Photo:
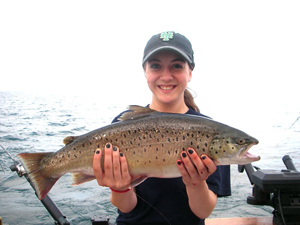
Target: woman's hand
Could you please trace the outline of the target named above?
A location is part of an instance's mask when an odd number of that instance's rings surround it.
[[[177,160],[177,166],[182,176],[183,182],[184,182],[186,186],[195,185],[199,184],[201,181],[205,181],[210,175],[216,171],[216,166],[212,160],[208,157],[206,155],[202,155],[199,157],[194,149],[190,148],[186,151],[181,152],[181,160]]]
[[[96,178],[99,185],[102,186],[109,187],[114,190],[118,191],[122,191],[130,189],[130,184],[132,179],[129,173],[127,161],[125,155],[122,153],[120,153],[118,147],[113,146],[109,143],[107,143],[104,150],[104,154],[102,154],[101,150],[97,149],[93,159],[93,166],[94,174]],[[103,163],[104,161],[103,172],[101,165],[101,157],[104,157]]]
[[[189,205],[194,214],[203,219],[208,217],[211,213],[216,205],[217,199],[217,195],[209,189],[206,180],[210,175],[216,171],[216,166],[210,158],[205,155],[198,156],[195,150],[191,148],[181,153],[181,160],[178,160],[177,163],[178,168],[182,176],[182,179],[186,187],[187,192],[189,201]]]

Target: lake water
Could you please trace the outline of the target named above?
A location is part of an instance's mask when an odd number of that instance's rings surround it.
[[[20,152],[38,152],[57,151],[63,146],[62,141],[64,137],[71,135],[79,135],[100,127],[109,124],[114,117],[126,109],[123,104],[104,103],[97,97],[33,93],[11,92],[0,92],[0,144],[4,146],[11,155],[15,157]],[[235,127],[239,128],[259,139],[260,143],[249,151],[262,157],[261,161],[253,164],[263,169],[271,169],[278,170],[285,169],[281,159],[286,154],[290,155],[296,167],[300,170],[300,118],[298,121],[300,106],[290,105],[274,111],[268,111],[258,118],[254,116],[239,127],[234,123]],[[14,163],[4,152],[0,151],[0,206],[0,214],[5,224],[53,224],[53,219],[35,196],[34,191],[24,178],[19,178],[16,173],[10,172],[9,167]],[[89,182],[72,188],[71,177],[68,173],[60,179],[51,190],[49,195],[72,224],[90,224],[90,217],[108,215],[112,224],[116,217],[116,210],[109,202],[109,189],[98,186],[96,181]],[[211,218],[253,216],[271,216],[272,208],[267,206],[253,206],[246,203],[247,196],[251,195],[252,187],[245,173],[237,173],[237,166],[231,166],[231,172],[232,196],[218,199],[218,203]],[[238,121],[233,116],[224,122],[230,125],[227,121],[231,122]],[[243,118],[242,114],[239,119]]]

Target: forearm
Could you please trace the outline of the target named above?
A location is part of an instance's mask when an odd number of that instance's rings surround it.
[[[126,213],[127,213],[133,210],[135,207],[137,203],[137,197],[135,193],[135,192],[133,187],[130,191],[123,193],[119,193],[112,191],[111,194],[111,203],[121,211],[121,212]]]
[[[190,207],[194,214],[200,218],[204,219],[208,217],[212,212],[215,206],[217,201],[217,197],[215,193],[210,190],[209,189],[205,181],[204,181],[195,185],[191,185],[187,186],[186,185],[189,202]]]

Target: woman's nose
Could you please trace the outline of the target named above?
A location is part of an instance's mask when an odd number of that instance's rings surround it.
[[[173,78],[172,72],[168,69],[164,69],[161,74],[160,79],[166,81],[174,79]]]

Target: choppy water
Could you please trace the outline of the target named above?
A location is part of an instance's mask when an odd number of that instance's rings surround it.
[[[98,97],[72,96],[45,94],[9,92],[0,92],[0,143],[14,156],[21,152],[30,152],[57,151],[63,146],[62,141],[64,137],[71,135],[79,135],[108,124],[117,114],[125,109],[124,105],[103,104]],[[254,136],[260,140],[260,144],[250,151],[254,154],[259,154],[263,159],[254,164],[263,169],[270,169],[279,170],[285,168],[281,160],[283,155],[290,154],[296,166],[300,170],[300,119],[291,127],[299,115],[300,107],[294,106],[278,110],[275,115],[268,117],[268,123],[260,123],[261,127],[251,127],[251,120],[245,127],[249,126],[249,130],[256,130]],[[9,167],[12,163],[5,153],[0,151],[0,162],[5,171],[0,167],[0,214],[5,224],[54,224],[51,217],[34,194],[33,190],[24,178],[19,178],[16,173],[10,172]],[[116,209],[109,203],[109,190],[98,186],[95,180],[72,188],[70,175],[64,175],[52,189],[49,195],[72,224],[90,224],[90,218],[96,216],[107,215],[111,217],[111,223],[116,219]],[[241,174],[237,172],[237,167],[232,165],[232,197],[219,198],[218,203],[211,217],[267,216],[271,216],[272,208],[267,206],[254,206],[246,204],[246,197],[251,194],[252,189],[245,172]],[[260,119],[265,122],[265,117]]]

